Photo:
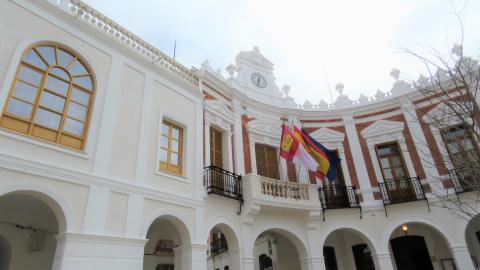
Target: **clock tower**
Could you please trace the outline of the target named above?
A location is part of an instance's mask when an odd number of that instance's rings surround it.
[[[277,104],[279,102],[283,102],[283,96],[275,82],[275,78],[273,72],[273,63],[271,62],[261,54],[258,47],[254,47],[252,51],[241,51],[236,57],[236,63],[235,70],[237,73],[234,78],[236,82],[248,96],[259,101],[270,104]],[[274,101],[278,99],[278,102]]]

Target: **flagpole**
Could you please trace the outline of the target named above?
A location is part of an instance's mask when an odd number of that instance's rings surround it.
[[[280,140],[280,144],[278,154],[278,167],[280,170],[281,166],[281,157],[280,153],[281,153],[282,141],[284,134],[284,130],[283,128],[285,124],[285,114],[283,114],[282,118],[281,116],[282,123],[282,127],[281,125],[282,132]],[[278,188],[278,180],[280,179],[276,179],[275,183],[276,193],[277,193],[279,189]],[[286,177],[288,183],[288,171]],[[288,169],[287,167],[287,171]],[[279,176],[278,178],[280,178]]]

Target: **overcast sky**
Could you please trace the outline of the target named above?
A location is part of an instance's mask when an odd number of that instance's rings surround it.
[[[459,40],[461,29],[455,14],[455,9],[461,15],[465,30],[464,53],[478,56],[480,51],[480,0],[474,0],[304,0],[286,1],[278,0],[83,0],[169,55],[173,55],[173,43],[177,40],[177,60],[188,67],[199,67],[206,58],[215,70],[219,67],[226,76],[225,67],[234,60],[238,51],[251,50],[253,46],[259,46],[261,52],[274,63],[276,82],[279,87],[286,83],[292,87],[291,94],[300,105],[307,99],[316,104],[322,99],[330,101],[327,77],[335,99],[337,95],[334,89],[336,82],[342,82],[345,86],[344,93],[355,99],[362,93],[370,97],[378,90],[389,91],[394,81],[390,74],[392,67],[400,69],[402,78],[417,78],[423,67],[415,58],[410,57],[398,49],[399,45],[416,49],[419,45],[434,47],[445,53]]]

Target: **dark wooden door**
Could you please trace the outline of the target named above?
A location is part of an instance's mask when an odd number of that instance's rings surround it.
[[[375,270],[375,268],[372,256],[369,248],[367,244],[360,244],[352,246],[352,250],[354,255],[355,265],[357,270]]]
[[[334,247],[326,246],[324,246],[323,251],[324,258],[325,262],[326,270],[338,270],[338,266],[337,264],[335,252]]]
[[[390,240],[390,242],[398,270],[434,270],[431,260],[424,238],[421,236],[404,236],[396,238]]]

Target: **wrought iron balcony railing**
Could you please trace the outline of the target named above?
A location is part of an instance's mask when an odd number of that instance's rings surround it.
[[[361,214],[361,207],[358,200],[356,192],[356,186],[325,186],[318,189],[320,201],[322,208],[323,213],[328,209],[356,208],[360,208],[360,216]]]
[[[228,250],[228,246],[227,243],[226,238],[219,238],[221,239],[217,239],[210,243],[210,255],[215,255]]]
[[[480,188],[480,164],[472,164],[471,166],[453,169],[448,171],[448,173],[452,182],[454,189],[457,194],[470,191],[477,190]]]
[[[243,203],[242,177],[234,173],[215,166],[207,166],[204,171],[204,178],[206,186],[207,192],[209,194],[213,193],[218,195],[237,200]]]
[[[416,201],[421,200],[426,200],[428,205],[428,201],[426,197],[424,189],[419,178],[420,177],[413,177],[409,178],[403,178],[384,182],[379,184],[379,186],[383,200],[386,212],[386,205]]]
[[[356,186],[330,186],[326,187],[319,187],[319,195],[321,203],[323,209],[331,209],[352,208],[356,208],[360,206],[357,199],[356,192]]]

